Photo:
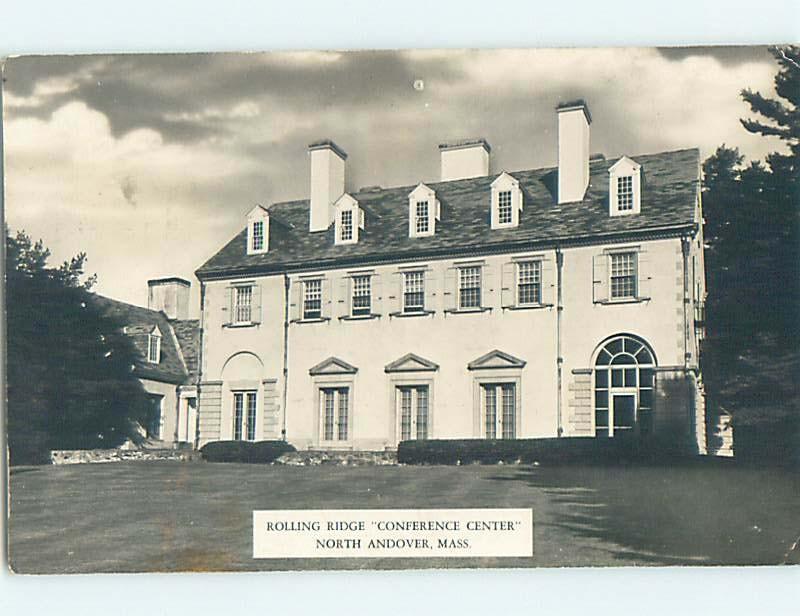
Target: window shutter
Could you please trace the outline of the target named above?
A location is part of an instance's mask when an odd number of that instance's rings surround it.
[[[481,293],[482,291],[481,304],[482,307],[493,307],[496,303],[496,291],[495,268],[487,264],[482,267],[481,276],[482,276],[481,285]]]
[[[424,273],[424,294],[425,310],[436,310],[437,289],[436,288],[436,278],[432,270],[426,270]]]
[[[333,297],[331,280],[327,278],[323,278],[321,282],[321,314],[323,318],[331,318],[333,311],[332,312],[333,304]]]
[[[402,272],[395,272],[390,276],[388,293],[384,304],[387,308],[389,313],[396,313],[402,311],[403,276]]]
[[[337,311],[337,316],[348,316],[350,312],[350,299],[349,295],[351,279],[347,276],[342,275],[338,280],[337,289],[336,309]]]
[[[597,303],[607,301],[609,297],[609,280],[608,265],[609,257],[605,254],[598,254],[593,257],[593,302]]]
[[[650,265],[650,255],[646,250],[642,249],[637,254],[637,297],[643,299],[650,299],[652,290],[651,282],[652,278],[652,271]]]
[[[457,268],[453,267],[445,269],[444,288],[443,294],[444,300],[444,310],[455,310],[457,307]]]
[[[303,283],[299,280],[295,280],[291,282],[290,291],[290,304],[289,309],[290,321],[296,321],[302,319],[302,301]]]
[[[547,305],[554,305],[556,298],[556,279],[553,259],[549,258],[544,258],[541,262],[541,303]]]
[[[508,308],[515,306],[517,302],[516,283],[516,264],[513,262],[507,262],[502,265],[501,278],[502,276],[501,287],[501,307]]]
[[[255,324],[261,323],[262,319],[261,318],[262,305],[261,298],[261,285],[257,283],[252,286],[251,311],[251,322]]]
[[[371,312],[374,314],[383,314],[382,281],[381,274],[376,274],[371,276],[370,280],[371,286]]]

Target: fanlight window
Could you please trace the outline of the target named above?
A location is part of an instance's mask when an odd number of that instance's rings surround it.
[[[642,341],[630,336],[621,335],[606,341],[597,356],[594,369],[595,401],[595,436],[614,436],[615,433],[636,430],[641,434],[652,433],[653,423],[652,413],[655,384],[655,359],[651,349]]]

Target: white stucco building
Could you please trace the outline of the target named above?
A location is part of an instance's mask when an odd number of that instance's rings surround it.
[[[692,149],[608,159],[590,155],[591,114],[583,100],[560,105],[552,121],[558,125],[558,167],[517,171],[492,170],[490,145],[481,139],[441,145],[441,181],[418,181],[409,186],[346,191],[346,153],[331,140],[310,144],[310,199],[256,206],[242,222],[243,230],[196,272],[201,284],[201,358],[198,380],[198,444],[227,439],[286,439],[298,448],[382,450],[406,439],[573,437],[608,438],[625,434],[666,443],[686,452],[705,452],[705,421],[699,360],[702,306],[705,297],[699,151]]]

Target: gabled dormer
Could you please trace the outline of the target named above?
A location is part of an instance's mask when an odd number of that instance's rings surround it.
[[[364,230],[364,211],[360,207],[357,200],[345,192],[334,204],[335,226],[335,244],[353,244],[358,242],[359,230]]]
[[[518,227],[519,223],[520,213],[523,207],[523,197],[518,180],[504,171],[491,183],[491,229]]]
[[[259,254],[268,252],[269,246],[269,212],[267,208],[261,205],[257,205],[248,213],[247,220],[247,254]]]
[[[441,209],[440,203],[436,197],[435,191],[421,182],[408,196],[409,203],[408,220],[409,237],[422,237],[435,235],[436,221],[440,220]]]
[[[641,208],[641,165],[624,155],[613,165],[609,169],[609,216],[620,216],[638,214]]]

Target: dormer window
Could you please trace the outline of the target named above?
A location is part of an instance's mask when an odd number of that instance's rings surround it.
[[[641,166],[630,158],[624,156],[609,169],[609,216],[622,216],[640,213],[641,193]]]
[[[502,191],[498,193],[498,220],[499,224],[513,224],[512,193],[509,189],[508,191]]]
[[[522,192],[516,179],[508,173],[504,172],[491,183],[491,229],[516,227],[519,223],[519,216],[523,206]]]
[[[161,349],[161,333],[157,326],[148,334],[147,361],[150,363],[156,364],[160,363]]]
[[[348,194],[344,194],[334,205],[335,213],[335,244],[350,244],[358,242],[359,229],[364,229],[364,213],[354,198]]]
[[[416,234],[420,235],[428,233],[430,227],[429,212],[429,202],[425,200],[416,202],[415,215],[415,224]]]
[[[252,248],[254,252],[257,252],[263,250],[264,242],[264,223],[261,219],[253,223],[252,244]]]
[[[435,234],[436,221],[440,219],[440,204],[436,197],[435,192],[426,185],[421,183],[408,195],[409,203],[409,237],[420,237],[431,236]]]
[[[353,237],[353,229],[352,210],[345,210],[341,212],[340,235],[340,240],[343,242],[352,241]]]
[[[617,208],[619,212],[628,211],[633,209],[633,177],[629,175],[617,177]]]
[[[268,252],[269,236],[269,213],[267,209],[260,205],[258,205],[249,212],[247,219],[248,223],[247,232],[247,254],[258,254]]]

